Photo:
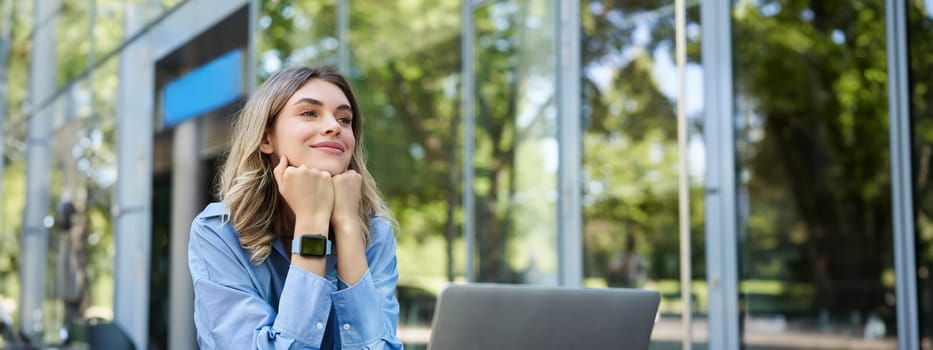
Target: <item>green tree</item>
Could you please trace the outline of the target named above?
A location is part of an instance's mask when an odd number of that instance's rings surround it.
[[[449,281],[455,279],[454,242],[460,231],[456,212],[460,202],[459,126],[461,122],[459,97],[460,61],[459,1],[404,1],[389,3],[351,2],[351,31],[349,36],[352,66],[351,79],[362,97],[360,103],[367,120],[365,141],[371,167],[400,223],[401,228],[400,245],[419,245],[431,237],[443,237],[445,243],[446,276]],[[400,36],[412,38],[411,45],[398,45]]]
[[[658,279],[676,279],[679,275],[678,196],[678,159],[675,109],[678,96],[662,90],[663,71],[673,71],[674,43],[674,8],[671,2],[646,0],[642,1],[592,1],[584,3],[582,9],[583,37],[582,41],[584,134],[583,139],[585,273],[587,277],[608,277],[611,259],[624,251],[627,238],[632,237],[636,243],[636,252],[650,261],[650,277]],[[691,178],[691,218],[693,275],[704,276],[703,193],[701,178]],[[697,66],[700,52],[699,37],[688,35],[687,64]],[[698,28],[699,4],[690,4],[687,9],[687,25]],[[688,133],[700,135],[699,115],[691,115],[688,109]],[[703,92],[687,90],[686,94],[698,94]],[[665,60],[670,60],[669,67],[662,66]]]
[[[336,36],[336,0],[320,1],[305,1],[297,2],[277,0],[262,0],[259,4],[259,16],[258,65],[259,80],[263,81],[284,66],[298,64],[313,64],[333,61],[338,43]]]
[[[884,299],[883,272],[891,267],[892,253],[890,179],[888,149],[887,86],[884,9],[884,1],[762,1],[755,5],[744,3],[736,6],[733,19],[734,56],[738,111],[744,118],[744,126],[739,132],[738,163],[749,172],[744,186],[751,199],[744,234],[743,278],[776,278],[810,283],[816,289],[809,310],[824,309],[834,312],[860,311],[864,315],[874,311],[891,318],[893,311]],[[780,260],[786,269],[772,270],[764,268],[769,258]]]
[[[933,90],[931,86],[933,79],[933,18],[930,14],[931,9],[921,1],[908,2],[908,21],[907,25],[908,41],[911,113],[912,123],[912,162],[915,205],[918,270],[919,302],[921,309],[921,329],[930,330],[929,321],[933,315],[933,285],[929,276],[933,268],[933,180],[931,165],[933,161]],[[929,331],[925,331],[923,336],[930,337]]]
[[[30,36],[32,25],[32,16],[12,16],[10,21],[2,25],[10,25],[9,55],[4,67],[0,68],[6,70],[6,80],[0,82],[5,88],[0,97],[6,103],[0,103],[0,115],[3,119],[3,150],[2,185],[0,189],[2,200],[0,208],[0,241],[5,242],[0,247],[0,302],[19,301],[19,255],[22,213],[25,195],[25,123],[23,114],[28,88],[29,55],[31,44]],[[32,1],[6,0],[13,4],[12,13],[32,13]],[[13,313],[14,319],[19,315]]]
[[[555,176],[539,159],[536,169],[523,158],[537,156],[535,152],[523,151],[523,147],[533,149],[556,137],[555,100],[556,67],[554,58],[553,15],[547,1],[499,1],[475,12],[475,52],[474,64],[476,87],[475,93],[474,186],[477,255],[478,267],[476,280],[490,282],[521,282],[523,277],[518,273],[524,261],[517,261],[519,248],[511,245],[522,244],[521,237],[549,236],[556,228],[555,201],[541,194],[557,193]],[[529,255],[527,264],[539,264],[540,255]],[[523,175],[536,170],[535,178]],[[545,247],[534,247],[553,251],[557,249]],[[536,213],[546,215],[534,217]]]

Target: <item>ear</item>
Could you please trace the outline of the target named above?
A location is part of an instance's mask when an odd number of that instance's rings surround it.
[[[267,131],[263,137],[263,139],[259,147],[260,151],[265,154],[270,155],[274,153],[274,148],[272,144],[272,137],[268,131]]]

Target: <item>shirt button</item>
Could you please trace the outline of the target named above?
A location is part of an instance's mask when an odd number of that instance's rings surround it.
[[[345,324],[344,323],[343,328],[345,331],[349,331],[351,328],[350,324]]]
[[[322,330],[324,328],[323,323],[319,322],[317,322],[315,326],[318,330]]]

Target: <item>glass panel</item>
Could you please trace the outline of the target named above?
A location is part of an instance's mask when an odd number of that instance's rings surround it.
[[[22,119],[28,94],[29,61],[32,40],[33,16],[14,16],[12,18],[12,41],[10,47],[10,54],[7,72],[7,93],[6,110],[1,112],[6,116],[4,124],[8,130],[13,123],[26,123]],[[13,1],[13,13],[33,13],[32,1]]]
[[[933,157],[933,1],[906,1],[908,19],[907,28],[909,61],[910,101],[910,110],[912,119],[913,141],[912,157],[913,157],[915,208],[916,241],[918,276],[918,297],[920,328],[923,349],[933,349],[933,280],[930,275],[933,270],[933,190],[933,178],[930,168]]]
[[[261,0],[260,4],[257,27],[258,48],[257,59],[258,64],[257,71],[261,82],[275,72],[286,66],[327,62],[335,63],[336,51],[339,43],[336,32],[337,10],[337,0],[307,1],[295,1]]]
[[[87,68],[92,41],[86,39],[92,34],[90,21],[91,5],[89,1],[77,0],[79,1],[63,1],[57,17],[57,30],[55,39],[57,69],[56,80],[59,87],[66,84]]]
[[[678,200],[678,162],[676,109],[678,96],[677,68],[675,64],[675,18],[673,1],[584,1],[582,5],[583,40],[582,44],[584,133],[583,140],[584,284],[589,287],[620,287],[653,289],[662,293],[660,315],[652,336],[653,346],[678,346],[682,340]],[[692,285],[695,310],[699,316],[706,313],[704,234],[703,193],[704,151],[702,139],[702,70],[699,60],[699,4],[693,1],[688,10],[687,36],[690,49],[687,62],[686,113],[690,129],[689,156],[690,161],[692,268],[697,280]],[[694,340],[704,341],[705,332],[699,330],[706,322],[696,322]]]
[[[733,42],[736,92],[738,211],[740,275],[739,297],[743,343],[750,348],[798,348],[820,344],[827,348],[896,348],[896,329],[889,164],[885,7],[884,0],[844,1],[758,1],[739,1],[733,9]]]
[[[162,6],[164,10],[168,10],[171,9],[180,4],[184,1],[188,1],[186,0],[162,0]]]
[[[20,255],[20,241],[22,230],[22,222],[26,188],[26,167],[25,128],[7,129],[6,137],[5,162],[2,175],[2,189],[0,207],[0,241],[4,242],[0,247],[0,308],[12,317],[13,324],[19,325],[18,313],[20,289],[19,267]],[[1,334],[0,339],[0,348],[13,348],[14,340],[7,338],[9,334]]]
[[[94,72],[90,88],[93,93],[91,113],[85,121],[81,130],[81,137],[72,152],[77,157],[76,164],[79,173],[79,184],[87,193],[80,206],[84,211],[79,214],[84,216],[86,221],[87,253],[87,270],[88,306],[83,312],[85,319],[94,318],[105,320],[113,320],[113,278],[114,242],[111,210],[117,176],[116,167],[116,111],[118,94],[105,92],[119,91],[118,82],[118,59],[113,58],[100,66]]]
[[[110,53],[118,47],[123,39],[124,19],[123,17],[126,0],[93,0],[95,7],[95,16],[93,25],[94,43],[94,49],[95,61],[102,59],[106,54]]]
[[[73,307],[66,307],[65,298],[77,297],[74,293],[81,277],[75,274],[74,265],[64,266],[71,257],[76,257],[77,250],[72,250],[71,228],[75,226],[72,221],[73,216],[67,215],[63,205],[64,200],[70,201],[75,191],[71,182],[74,178],[71,172],[73,159],[67,149],[73,137],[72,131],[75,127],[75,108],[69,108],[75,104],[71,94],[64,93],[37,112],[39,113],[50,114],[53,121],[53,131],[51,137],[51,155],[48,212],[42,222],[48,231],[47,262],[45,274],[45,292],[41,318],[43,325],[42,339],[45,344],[63,344],[67,338],[66,318],[75,315]],[[66,273],[66,269],[72,273]]]
[[[93,73],[93,80],[78,80],[43,113],[53,113],[53,123],[56,127],[52,142],[52,169],[50,189],[49,234],[49,262],[47,276],[48,293],[44,309],[45,341],[50,344],[83,342],[87,336],[85,329],[89,319],[108,320],[113,319],[113,238],[110,212],[113,186],[116,180],[116,157],[114,145],[116,94],[96,94],[95,91],[117,91],[117,60],[112,59]]]
[[[20,280],[19,261],[23,261],[20,256],[23,212],[25,203],[26,175],[26,121],[23,115],[27,100],[32,26],[33,16],[12,16],[12,34],[7,72],[7,95],[0,99],[6,98],[6,104],[1,103],[0,118],[3,118],[3,150],[0,154],[3,158],[3,163],[0,169],[0,243],[0,283],[0,309],[10,316],[14,324],[19,325]],[[13,13],[32,13],[32,1],[14,1]],[[13,347],[15,340],[7,338],[10,334],[2,333],[0,337],[0,348]]]
[[[481,282],[557,284],[556,220],[558,151],[555,94],[555,27],[552,1],[528,0],[524,1],[498,1],[477,10],[475,16],[475,57],[469,57],[474,64],[476,86],[475,95],[475,178],[474,185],[476,230],[476,279]]]
[[[462,279],[464,255],[460,214],[461,168],[459,87],[461,67],[460,0],[431,1],[431,6],[419,6],[393,1],[350,1],[350,73],[365,121],[365,144],[369,168],[402,227],[398,235],[399,286],[397,291],[400,304],[399,336],[408,349],[424,348],[427,343],[436,296],[447,281]],[[419,38],[411,43],[399,38]]]

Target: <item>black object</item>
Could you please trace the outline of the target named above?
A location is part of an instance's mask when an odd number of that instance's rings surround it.
[[[88,336],[88,343],[91,350],[103,349],[112,350],[135,350],[135,346],[127,334],[117,325],[113,323],[98,323],[89,325]]]

